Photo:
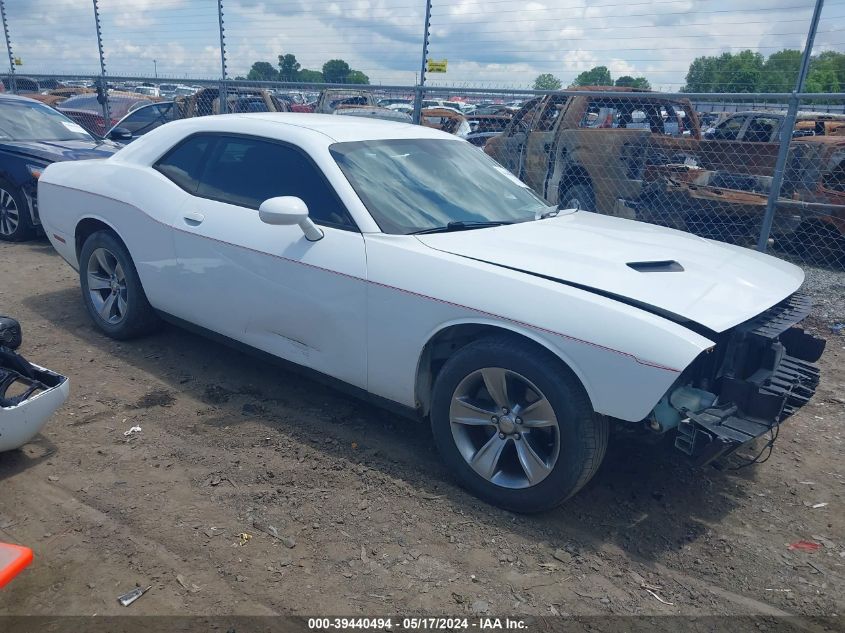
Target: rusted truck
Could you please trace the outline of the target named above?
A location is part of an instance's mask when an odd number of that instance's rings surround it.
[[[709,168],[689,159],[685,164],[648,165],[645,169],[643,190],[636,204],[638,219],[669,226],[725,241],[744,243],[756,241],[772,185],[771,171],[765,175],[743,174],[730,170]],[[798,137],[791,142],[780,192],[776,205],[771,235],[778,249],[798,256],[809,264],[845,266],[845,137],[836,135]],[[702,141],[705,150],[709,141]]]
[[[563,93],[546,95],[527,102],[513,117],[503,133],[487,142],[484,150],[553,205],[561,204],[609,214],[633,217],[633,212],[617,201],[639,198],[642,187],[641,167],[646,149],[661,162],[672,162],[675,156],[683,163],[683,152],[696,150],[701,133],[696,114],[689,100],[671,100],[656,94],[634,93],[628,88],[586,87],[582,91],[594,94]]]
[[[779,146],[777,142],[752,142],[723,138],[703,139],[696,113],[688,100],[669,99],[657,93],[638,93],[616,88],[583,88],[584,92],[552,93],[527,102],[513,118],[503,134],[488,141],[483,149],[553,205],[573,207],[670,226],[722,240],[746,244],[756,242],[765,209]],[[838,265],[845,257],[845,136],[835,135],[796,137],[791,143],[784,183],[777,206],[773,234],[778,248],[797,254],[810,263]]]

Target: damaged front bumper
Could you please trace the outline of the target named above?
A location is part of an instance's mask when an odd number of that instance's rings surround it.
[[[24,445],[36,436],[46,424],[51,415],[66,401],[69,391],[69,383],[67,377],[28,362],[24,358],[7,348],[0,347],[0,452],[16,449]]]
[[[813,363],[819,359],[825,347],[825,340],[810,335],[798,326],[809,314],[812,306],[810,299],[804,295],[796,293],[753,319],[725,333],[716,346],[701,356],[682,377],[682,383],[673,390],[656,409],[651,424],[651,429],[677,428],[675,446],[699,464],[707,464],[762,436],[773,435],[781,423],[811,399],[819,382],[819,370]]]

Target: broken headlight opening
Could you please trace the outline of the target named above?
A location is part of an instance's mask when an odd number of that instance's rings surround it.
[[[708,464],[763,436],[770,438],[750,463],[758,462],[768,448],[770,455],[780,424],[811,399],[819,382],[819,369],[813,364],[820,358],[826,341],[808,334],[798,325],[809,315],[812,305],[810,299],[801,293],[796,293],[756,317],[719,335],[715,345],[698,357],[657,405],[645,423],[649,430],[660,433],[676,429],[675,447],[692,458],[699,465]]]

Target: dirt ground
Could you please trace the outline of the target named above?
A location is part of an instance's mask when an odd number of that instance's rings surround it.
[[[783,427],[773,455],[767,463],[738,470],[695,469],[668,445],[647,445],[616,437],[598,475],[572,502],[544,516],[519,516],[488,506],[459,489],[438,459],[429,430],[284,370],[173,327],[143,340],[119,344],[95,332],[83,310],[76,274],[43,242],[19,245],[0,244],[0,311],[23,321],[25,357],[71,377],[71,396],[38,439],[21,450],[0,455],[0,540],[30,545],[36,562],[0,593],[0,613],[56,615],[197,614],[494,614],[498,615],[683,614],[835,615],[845,612],[845,370],[845,336],[832,332],[829,319],[815,318],[816,331],[828,338],[821,385],[814,400]],[[115,598],[138,585],[152,589],[130,607],[120,607]],[[821,544],[815,552],[789,550],[788,544],[803,540]],[[137,424],[143,431],[125,438],[124,431]]]

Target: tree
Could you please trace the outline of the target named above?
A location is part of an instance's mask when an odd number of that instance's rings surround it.
[[[257,61],[252,66],[247,76],[247,80],[258,81],[274,81],[278,80],[278,73],[271,63],[266,61]]]
[[[346,79],[346,83],[355,84],[370,84],[368,76],[361,71],[355,70],[351,70],[347,75]]]
[[[330,83],[345,83],[351,70],[348,64],[344,61],[340,59],[334,59],[326,62],[322,68],[322,72],[325,82]]]
[[[324,82],[324,78],[322,72],[307,69],[303,69],[298,72],[297,81],[305,83],[320,83]]]
[[[287,54],[283,55],[279,55],[278,60],[279,70],[278,74],[281,81],[290,82],[297,81],[301,66],[297,61],[295,55],[291,54]]]
[[[830,51],[826,51],[811,59],[807,80],[804,90],[808,92],[840,92],[845,83],[845,54]]]
[[[559,90],[562,86],[562,82],[557,77],[550,73],[542,73],[535,79],[533,87],[536,90]]]
[[[801,63],[801,51],[785,49],[776,53],[772,53],[764,63],[760,85],[758,87],[758,92],[790,92],[794,89]]]
[[[581,73],[573,81],[572,86],[613,86],[613,81],[611,75],[607,67],[603,66],[598,66]]]
[[[727,52],[717,57],[713,56],[696,58],[691,64],[686,79],[686,84],[682,90],[686,92],[756,92],[764,79],[764,59],[762,54],[749,50],[734,54]]]
[[[802,54],[798,50],[784,49],[764,58],[761,54],[748,50],[735,54],[725,53],[717,57],[698,57],[690,65],[683,92],[790,92],[794,89],[801,63]],[[804,92],[839,92],[845,84],[845,54],[832,51],[825,51],[811,58],[808,74],[804,88]]]
[[[629,75],[619,77],[615,82],[615,86],[620,87],[628,87],[636,90],[643,91],[651,90],[650,82],[644,77],[633,77]]]

